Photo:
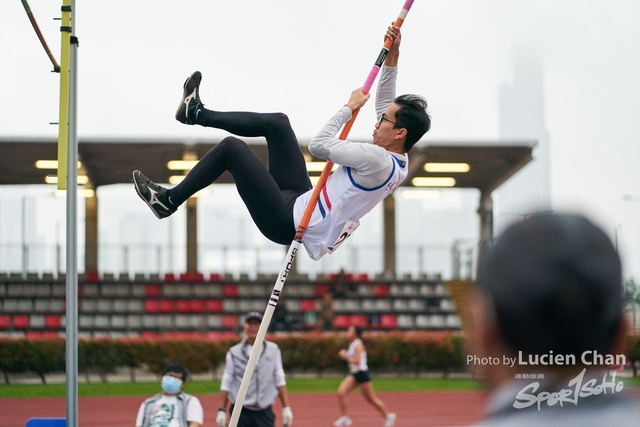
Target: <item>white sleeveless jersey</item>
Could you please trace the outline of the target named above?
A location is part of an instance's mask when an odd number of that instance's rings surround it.
[[[355,364],[349,363],[349,373],[356,373],[360,371],[368,371],[367,358],[367,354],[366,349],[362,351],[359,363]],[[355,349],[357,344],[362,342],[361,338],[356,338],[350,345],[347,351],[347,357],[352,358],[356,356]]]
[[[407,155],[392,154],[381,148],[366,143],[371,148],[375,147],[384,153],[391,165],[387,178],[377,186],[368,188],[357,183],[354,177],[355,172],[350,166],[339,166],[328,179],[320,194],[319,198],[302,240],[307,252],[312,259],[317,260],[326,254],[331,253],[360,225],[359,220],[376,206],[386,197],[391,194],[396,187],[406,179],[407,172]],[[298,225],[312,194],[312,190],[300,196],[296,201],[294,208],[294,220]]]
[[[352,142],[338,139],[336,136],[339,130],[352,116],[352,111],[347,107],[342,107],[309,143],[309,151],[315,156],[341,165],[328,179],[322,191],[302,240],[307,252],[312,259],[317,260],[326,254],[331,253],[358,227],[360,219],[393,191],[406,178],[408,170],[408,155],[389,152],[379,146],[369,143]],[[397,67],[382,66],[376,97],[376,111],[378,120],[395,98]],[[312,194],[311,190],[296,199],[293,215],[294,223],[298,226]]]

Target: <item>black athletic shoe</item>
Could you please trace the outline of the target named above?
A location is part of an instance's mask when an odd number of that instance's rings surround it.
[[[169,203],[166,193],[167,189],[154,183],[147,178],[142,172],[135,170],[133,173],[133,180],[137,194],[141,197],[159,219],[167,217],[174,213],[178,209]]]
[[[196,71],[186,80],[183,86],[183,97],[177,110],[175,116],[177,120],[185,124],[193,125],[196,121],[196,111],[204,106],[203,105],[199,97],[199,86],[203,75],[198,71]]]

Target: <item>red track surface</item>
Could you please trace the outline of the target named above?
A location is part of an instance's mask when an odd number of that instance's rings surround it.
[[[467,425],[479,419],[486,395],[480,392],[466,391],[461,392],[377,392],[378,396],[384,401],[390,411],[396,412],[398,416],[396,427],[421,426],[460,426]],[[79,416],[79,427],[133,427],[138,409],[145,397],[81,397],[78,404]],[[0,399],[0,427],[23,427],[29,417],[65,417],[65,398],[37,398],[17,399]],[[339,417],[336,397],[331,393],[297,393],[290,396],[291,404],[294,414],[294,426],[303,427],[330,427],[333,421]],[[359,392],[354,392],[349,399],[349,413],[354,422],[353,427],[383,426],[382,417],[365,401]],[[205,425],[211,427],[215,425],[215,414],[219,405],[218,395],[204,395],[199,397],[204,407]],[[281,426],[281,409],[278,403],[274,408],[277,418],[276,426]]]

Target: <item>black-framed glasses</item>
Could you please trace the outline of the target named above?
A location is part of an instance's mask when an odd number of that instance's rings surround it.
[[[386,118],[384,114],[382,114],[378,123],[380,125],[382,125],[382,122],[385,121],[392,123],[395,126],[400,127],[397,123]]]

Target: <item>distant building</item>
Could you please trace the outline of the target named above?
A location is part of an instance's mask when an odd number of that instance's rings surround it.
[[[519,46],[515,51],[512,83],[504,83],[499,90],[499,139],[535,139],[538,143],[533,152],[533,160],[497,190],[494,194],[494,232],[496,236],[512,222],[523,218],[532,213],[551,210],[550,177],[550,138],[544,123],[544,82],[542,60],[538,52],[526,46]]]

